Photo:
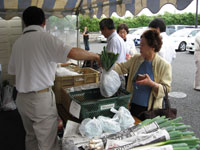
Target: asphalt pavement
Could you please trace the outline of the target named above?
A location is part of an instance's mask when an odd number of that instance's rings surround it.
[[[200,104],[200,91],[195,91],[193,88],[194,76],[195,68],[194,59],[194,55],[187,52],[177,52],[177,54],[176,58],[172,63],[172,75],[173,79],[172,84],[172,89],[170,93],[169,92],[169,97],[171,104],[171,106],[177,108],[178,112],[178,116],[180,116],[183,118],[182,121],[184,124],[192,126],[190,130],[194,131],[196,136],[200,139],[200,108],[199,110]],[[106,44],[107,43],[100,43],[92,42],[94,43],[90,43],[90,51],[96,52],[97,53],[101,53],[101,52]],[[83,44],[81,44],[82,49],[83,48]]]

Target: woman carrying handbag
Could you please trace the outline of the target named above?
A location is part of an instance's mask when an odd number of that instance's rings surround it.
[[[127,85],[127,91],[131,92],[132,96],[130,102],[131,104],[130,111],[133,116],[135,116],[141,120],[146,119],[140,115],[142,112],[151,110],[162,109],[163,99],[165,95],[164,89],[163,88],[163,84],[166,88],[168,94],[171,88],[172,74],[171,65],[168,63],[161,57],[157,54],[162,46],[162,40],[160,34],[156,30],[150,29],[143,33],[141,37],[140,50],[140,54],[136,54],[126,62],[115,65],[114,70],[119,74],[129,74]],[[152,105],[153,102],[153,107]]]

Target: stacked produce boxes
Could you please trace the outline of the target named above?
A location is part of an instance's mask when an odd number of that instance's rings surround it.
[[[66,87],[66,88],[87,84],[94,83],[98,83],[99,81],[99,72],[93,69],[88,67],[89,68],[81,68],[74,64],[62,64],[61,67],[67,67],[69,69],[74,71],[75,72],[80,73],[80,75],[70,76],[56,76],[53,89],[56,97],[56,102],[57,104],[61,104],[61,91],[62,87]]]

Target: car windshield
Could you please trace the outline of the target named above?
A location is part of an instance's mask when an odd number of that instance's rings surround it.
[[[188,36],[192,37],[196,36],[197,33],[200,32],[200,30],[195,30],[191,32]]]
[[[142,35],[142,33],[148,28],[142,28],[144,29],[139,29],[132,34],[136,35]]]
[[[131,28],[129,28],[129,34],[131,34],[136,31],[137,31],[137,29]]]

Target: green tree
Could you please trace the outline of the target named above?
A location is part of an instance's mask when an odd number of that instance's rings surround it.
[[[115,24],[115,28],[116,27],[121,23],[124,23],[128,25],[130,27],[128,28],[133,28],[145,26],[148,26],[149,22],[155,18],[158,17],[163,18],[167,26],[168,25],[176,24],[189,25],[195,25],[195,23],[196,17],[195,19],[195,14],[191,13],[176,14],[168,13],[170,12],[166,12],[162,15],[152,16],[148,16],[144,15],[131,17],[121,18],[112,17],[113,20]],[[53,28],[53,27],[57,26],[58,29],[62,31],[66,28],[72,29],[76,29],[76,16],[70,16],[70,15],[63,18],[51,17],[47,20],[50,22],[49,28]],[[79,21],[80,31],[82,32],[85,26],[87,26],[88,30],[91,32],[98,32],[99,30],[99,23],[102,19],[103,18],[99,19],[95,17],[91,18],[88,16],[84,16],[80,15],[79,17]],[[198,15],[198,24],[200,24],[200,15]]]

